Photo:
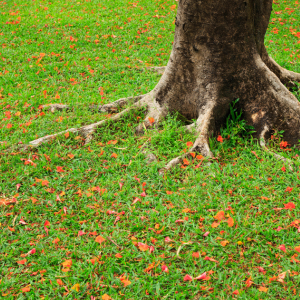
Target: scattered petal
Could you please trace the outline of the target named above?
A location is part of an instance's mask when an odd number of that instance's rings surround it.
[[[185,281],[191,281],[194,279],[189,275],[184,275],[186,276],[182,279]]]
[[[284,252],[286,253],[286,248],[284,244],[283,244],[278,247],[278,248]]]

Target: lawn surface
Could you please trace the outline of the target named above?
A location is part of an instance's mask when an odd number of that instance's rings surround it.
[[[136,136],[133,129],[143,119],[144,111],[130,114],[120,122],[111,123],[97,131],[96,139],[85,146],[81,137],[69,133],[28,153],[4,151],[14,144],[25,143],[45,135],[95,122],[107,118],[107,114],[90,113],[89,106],[149,92],[159,80],[158,74],[143,69],[148,66],[166,66],[172,45],[177,4],[174,0],[156,1],[145,0],[130,2],[117,0],[71,1],[66,0],[40,1],[0,1],[0,172],[0,298],[11,299],[186,299],[299,299],[300,265],[300,251],[299,150],[292,148],[281,140],[281,133],[275,132],[269,147],[281,155],[294,161],[293,169],[270,153],[264,152],[244,130],[245,124],[233,107],[233,114],[220,134],[224,141],[215,137],[210,141],[215,158],[208,161],[200,156],[191,155],[186,162],[161,178],[157,171],[171,159],[188,150],[193,137],[180,129],[181,121],[173,116],[168,117],[160,128],[145,132],[144,136]],[[266,41],[269,53],[285,68],[300,73],[300,1],[275,1]],[[69,104],[73,109],[67,112],[52,112],[41,109],[40,105],[52,103]],[[144,148],[154,153],[158,160],[148,165]]]

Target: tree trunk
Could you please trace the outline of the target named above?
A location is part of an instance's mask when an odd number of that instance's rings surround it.
[[[175,38],[171,55],[164,74],[152,94],[158,109],[152,113],[154,118],[164,115],[166,111],[178,112],[189,119],[197,119],[196,128],[199,133],[199,137],[192,148],[209,156],[208,137],[219,128],[228,114],[230,103],[236,99],[240,99],[238,103],[248,124],[254,126],[258,138],[268,138],[273,130],[284,130],[284,139],[293,145],[300,139],[300,105],[298,101],[283,84],[293,79],[292,73],[280,67],[268,56],[264,44],[264,37],[267,29],[272,8],[272,0],[180,0],[176,20]],[[299,74],[294,73],[294,80],[300,80]]]
[[[230,105],[234,100],[239,99],[238,106],[243,112],[244,119],[255,128],[256,136],[263,141],[270,136],[273,130],[284,130],[283,138],[291,145],[298,143],[300,136],[300,105],[297,99],[284,85],[292,85],[294,81],[300,81],[300,74],[283,69],[273,59],[268,56],[264,43],[265,34],[267,29],[272,8],[272,0],[180,0],[177,13],[174,44],[168,64],[157,86],[148,94],[141,96],[120,99],[112,103],[99,107],[98,111],[115,111],[131,102],[135,103],[124,111],[113,116],[112,119],[116,121],[122,117],[129,111],[147,105],[148,112],[144,121],[136,128],[139,132],[158,123],[170,112],[177,112],[189,119],[196,119],[194,126],[198,137],[190,151],[200,153],[206,156],[211,156],[208,140],[209,136],[218,131],[228,114]],[[68,130],[81,134],[87,142],[91,140],[93,134],[98,127],[106,124],[107,119],[99,122],[81,127]],[[62,132],[31,141],[28,146],[38,146],[66,132]],[[168,169],[181,162],[184,156],[171,160],[164,169]],[[160,73],[162,68],[156,68]]]

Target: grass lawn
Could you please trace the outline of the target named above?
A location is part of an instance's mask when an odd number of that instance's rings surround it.
[[[172,46],[177,2],[173,0],[157,1],[142,0],[134,2],[119,0],[55,0],[51,1],[33,0],[0,1],[0,181],[0,299],[171,299],[300,299],[300,250],[299,151],[283,142],[280,131],[275,133],[268,146],[278,153],[294,162],[293,169],[270,153],[262,150],[251,136],[244,131],[245,125],[236,110],[221,131],[222,143],[213,137],[210,144],[215,158],[209,160],[192,156],[182,165],[160,177],[157,171],[170,160],[189,148],[189,142],[195,138],[181,129],[182,121],[170,115],[161,127],[148,131],[142,136],[135,136],[134,128],[143,118],[144,110],[130,114],[119,122],[112,122],[97,131],[96,138],[88,145],[84,145],[82,138],[70,133],[26,153],[5,150],[16,143],[26,143],[39,137],[108,118],[107,114],[91,113],[89,106],[149,92],[158,82],[160,75],[144,70],[146,66],[166,66]],[[300,1],[277,0],[274,4],[266,42],[270,54],[281,66],[300,73]],[[72,110],[67,112],[51,112],[41,108],[41,104],[60,103],[71,105]],[[144,148],[154,153],[158,160],[148,165]],[[294,93],[300,99],[299,91]]]

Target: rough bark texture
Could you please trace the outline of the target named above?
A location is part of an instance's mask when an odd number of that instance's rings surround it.
[[[163,74],[157,86],[148,94],[132,98],[121,99],[113,103],[100,107],[98,111],[113,111],[128,104],[131,100],[134,104],[131,109],[146,106],[148,110],[145,120],[137,129],[138,132],[159,123],[165,117],[168,112],[178,112],[188,119],[196,119],[194,127],[197,133],[197,137],[191,151],[197,151],[206,156],[211,156],[208,141],[209,136],[218,130],[226,118],[232,101],[240,99],[238,103],[248,124],[254,126],[257,137],[264,140],[268,138],[273,130],[284,130],[284,139],[291,145],[297,143],[300,138],[300,104],[284,85],[292,85],[294,81],[300,81],[300,75],[282,68],[269,56],[264,45],[264,38],[267,29],[272,8],[272,0],[180,0],[175,25],[176,25],[174,42],[168,65],[154,70]],[[106,122],[102,121],[73,131],[85,133],[88,141],[91,135],[97,127]],[[182,162],[182,156],[171,161],[165,168],[168,169],[176,164]],[[37,145],[46,140],[51,139],[54,135],[31,142],[31,145]],[[117,119],[124,115],[120,113],[113,118]],[[54,109],[62,109],[60,106]]]
[[[176,20],[175,40],[169,62],[159,83],[154,90],[153,96],[160,107],[166,107],[168,111],[177,111],[189,119],[197,119],[197,129],[202,137],[201,141],[197,139],[193,148],[207,155],[209,151],[205,150],[204,141],[213,132],[219,128],[228,112],[229,106],[232,101],[239,98],[239,107],[243,110],[246,121],[255,128],[257,136],[261,137],[262,133],[267,139],[273,129],[284,130],[284,139],[291,144],[297,143],[300,138],[300,105],[296,98],[291,94],[283,84],[300,78],[298,74],[285,70],[277,65],[268,55],[264,46],[264,37],[267,29],[272,8],[272,0],[214,0],[208,1],[180,0]]]

